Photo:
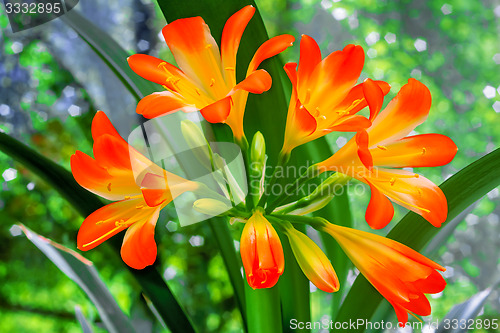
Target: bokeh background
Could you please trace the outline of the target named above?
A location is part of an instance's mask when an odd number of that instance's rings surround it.
[[[432,91],[433,105],[427,122],[417,128],[417,133],[440,133],[451,137],[460,149],[450,165],[439,168],[416,170],[438,184],[468,164],[498,147],[500,136],[500,0],[395,0],[256,0],[270,35],[289,33],[299,38],[301,34],[308,34],[318,40],[324,55],[352,43],[362,45],[367,55],[362,77],[388,81],[392,85],[391,98],[411,76],[424,82]],[[70,155],[77,149],[91,153],[90,123],[96,109],[105,111],[125,138],[140,120],[135,116],[135,100],[107,67],[70,27],[58,20],[18,33],[12,33],[4,9],[0,6],[0,129],[68,168]],[[0,238],[0,332],[80,332],[81,328],[75,319],[75,306],[79,306],[89,319],[96,319],[98,314],[84,293],[12,226],[20,222],[41,234],[75,250],[77,231],[82,219],[72,207],[43,181],[0,152]],[[157,225],[157,240],[163,273],[172,289],[199,327],[206,332],[239,332],[241,324],[226,271],[207,226],[202,223],[181,228],[171,216],[175,216],[173,209],[168,207]],[[447,268],[445,275],[449,284],[445,291],[432,298],[433,318],[443,318],[454,305],[495,284],[500,278],[500,196],[498,187],[449,224],[459,224],[454,231],[443,230],[424,252]],[[84,0],[75,9],[107,32],[124,48],[132,53],[146,53],[173,61],[159,33],[165,22],[154,0]],[[147,332],[165,332],[160,325],[150,326],[151,317],[133,279],[123,270],[119,256],[109,247],[104,245],[83,255],[93,261],[120,306]],[[353,193],[350,197],[356,225],[365,229],[364,214],[369,195]],[[313,289],[313,319],[329,318],[328,294]],[[481,313],[481,318],[500,318],[500,293],[493,291]],[[334,150],[340,148],[350,137],[344,134],[327,136]],[[295,47],[283,53],[283,61],[298,61],[298,42]],[[403,209],[397,209],[395,222],[407,212]],[[357,273],[354,269],[349,276],[352,283]]]

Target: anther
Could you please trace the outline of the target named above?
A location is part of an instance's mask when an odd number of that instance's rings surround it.
[[[378,148],[385,151],[387,150],[387,147],[386,146],[378,145],[377,144],[377,148]]]
[[[204,47],[207,49],[211,48],[213,46],[210,44],[208,44]]]
[[[213,78],[211,78],[210,87],[213,87],[215,83],[215,79]]]
[[[393,186],[396,180],[397,179],[393,177],[393,179],[392,177],[389,181],[391,185],[392,186]]]
[[[422,149],[422,154],[423,156],[426,152],[426,148],[424,146]]]
[[[111,183],[108,183],[107,188],[110,193],[111,191]]]
[[[317,108],[316,106],[315,111],[314,117],[319,117],[320,115],[320,111],[318,106]]]
[[[236,69],[233,67],[225,67],[225,71],[226,70],[234,71]]]

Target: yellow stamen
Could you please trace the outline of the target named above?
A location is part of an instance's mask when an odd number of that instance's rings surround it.
[[[204,47],[207,49],[211,48],[212,46],[212,44],[208,44]]]
[[[225,67],[225,70],[233,71],[236,69],[233,67]]]
[[[99,221],[94,224],[96,225],[100,225],[106,222],[107,221]]]
[[[110,193],[111,191],[111,183],[108,183],[107,188]]]
[[[165,62],[160,62],[162,63],[158,64],[158,68],[163,67],[164,69],[164,65],[165,67],[167,63]]]
[[[122,219],[118,221],[115,221],[115,225],[116,227],[120,227],[126,225],[126,222]]]
[[[393,179],[392,177],[389,181],[392,187],[393,185],[394,187],[394,184],[396,180],[397,179],[393,177]]]
[[[103,235],[92,241],[86,244],[82,245],[82,248],[89,246],[107,237],[111,234],[115,232],[117,230],[121,228],[121,226],[120,226],[111,230]]]
[[[124,199],[127,200],[131,199],[131,196],[125,196]]]
[[[139,205],[138,205],[134,208],[139,209],[141,209],[145,206],[141,204]]]
[[[316,106],[315,111],[314,117],[316,117],[316,118],[320,116],[320,111],[318,106],[317,108]]]
[[[426,152],[426,148],[424,146],[422,149],[422,154],[423,156]]]
[[[210,87],[213,87],[215,83],[215,79],[213,78],[211,78]]]
[[[387,150],[387,147],[381,145],[377,145],[377,149],[378,148],[385,151]]]

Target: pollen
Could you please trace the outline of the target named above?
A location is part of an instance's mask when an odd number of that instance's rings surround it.
[[[215,79],[213,78],[211,78],[210,85],[208,86],[213,87],[215,83]]]
[[[378,145],[377,144],[377,148],[378,148],[385,151],[387,150],[387,147],[386,146]]]
[[[396,180],[397,179],[393,177],[393,179],[392,177],[389,181],[392,187],[393,185],[394,187],[394,184]]]

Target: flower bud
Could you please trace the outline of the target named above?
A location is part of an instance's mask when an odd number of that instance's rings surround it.
[[[268,220],[263,216],[261,211],[257,210],[247,222],[243,230],[240,243],[240,251],[248,283],[253,289],[268,288],[273,287],[277,282],[284,269],[284,256],[281,242],[277,233]]]
[[[215,216],[220,215],[232,209],[231,206],[221,201],[209,198],[197,199],[193,204],[193,208],[197,211],[206,215]]]
[[[252,196],[254,200],[254,204],[257,204],[264,189],[264,182],[266,161],[266,157],[265,152],[266,150],[264,137],[261,132],[256,132],[253,138],[251,147],[250,156],[250,161],[249,172],[251,180],[249,185]]]
[[[335,292],[339,290],[339,281],[331,263],[321,249],[306,235],[290,226],[286,230],[286,234],[289,239],[290,244],[295,257],[299,265],[306,276],[315,286],[324,291],[329,292]]]

